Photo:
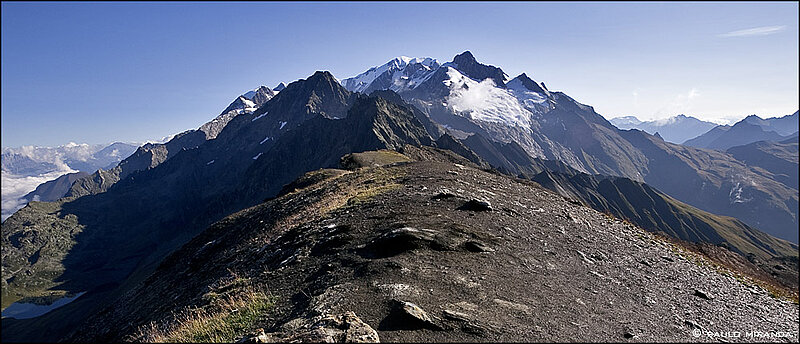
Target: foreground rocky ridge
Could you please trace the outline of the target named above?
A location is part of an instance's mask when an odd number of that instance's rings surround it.
[[[718,341],[706,332],[695,338],[692,331],[757,331],[789,337],[725,338],[731,341],[797,341],[799,306],[770,297],[767,292],[704,260],[633,226],[571,202],[530,182],[483,171],[450,152],[404,147],[405,159],[390,151],[347,159],[344,165],[360,169],[315,171],[283,189],[279,197],[225,218],[215,224],[163,261],[151,277],[77,328],[67,341],[167,340],[190,337],[201,318],[224,321],[234,314],[251,310],[244,302],[235,311],[215,301],[221,298],[252,300],[245,295],[267,294],[271,304],[223,338],[227,340],[340,340],[350,338],[387,341],[698,341]],[[352,326],[357,332],[342,330]]]

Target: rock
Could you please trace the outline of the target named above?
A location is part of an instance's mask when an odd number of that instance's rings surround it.
[[[435,323],[431,316],[428,315],[427,312],[415,304],[410,302],[394,299],[392,312],[388,318],[384,320],[385,324],[384,328],[401,329],[416,329],[425,328],[435,330],[443,330],[440,326]]]
[[[249,338],[247,337],[239,342],[262,342],[254,340],[267,339],[263,342],[309,342],[332,343],[340,342],[359,343],[379,343],[380,341],[378,334],[372,327],[362,321],[354,312],[349,311],[341,314],[328,314],[323,316],[315,317],[316,321],[302,318],[296,319],[289,321],[293,325],[281,327],[281,332],[265,334],[260,337]]]
[[[443,311],[443,314],[444,318],[457,321],[467,322],[470,320],[468,315],[460,312],[448,310],[447,309]]]
[[[714,296],[702,290],[696,289],[693,294],[695,296],[708,300],[713,300],[714,298]]]
[[[460,206],[459,210],[478,211],[492,211],[493,209],[490,203],[491,202],[473,199]]]
[[[409,296],[416,297],[420,295],[420,291],[415,287],[411,285],[400,283],[395,283],[393,284],[376,284],[375,286],[382,291],[390,298],[407,297]]]
[[[366,253],[371,256],[380,258],[394,256],[401,253],[415,249],[421,248],[430,244],[435,238],[437,231],[426,229],[418,229],[410,227],[402,227],[404,228],[395,229],[381,235],[374,239],[365,247]]]
[[[237,343],[270,343],[276,341],[272,336],[265,334],[263,329],[259,328],[254,332],[244,336],[243,338],[237,341]]]
[[[589,264],[594,264],[595,262],[588,258],[586,254],[579,250],[576,252],[582,257],[583,261]]]
[[[631,339],[635,337],[636,336],[632,333],[627,331],[623,334],[623,337],[627,339]]]
[[[346,312],[340,315],[329,315],[319,320],[313,327],[316,329],[324,328],[333,331],[324,331],[330,334],[330,338],[337,342],[360,343],[379,343],[380,341],[378,334],[372,327],[365,323],[352,312]]]
[[[493,299],[492,301],[496,304],[504,307],[525,313],[529,313],[530,311],[530,307],[526,305],[509,301],[500,299]]]
[[[461,329],[463,332],[481,336],[485,335],[487,331],[487,329],[477,324],[475,324],[471,322],[467,322],[462,325]]]
[[[280,330],[283,332],[287,332],[287,333],[296,331],[309,324],[309,320],[305,318],[298,318],[289,321],[280,326]]]
[[[468,241],[464,243],[464,248],[469,251],[472,252],[491,252],[496,251],[482,243],[475,241]]]
[[[397,301],[397,306],[404,312],[410,316],[423,322],[428,323],[432,323],[432,320],[427,313],[418,306],[410,302],[401,301]]]
[[[458,197],[445,188],[430,198],[434,200],[445,199]]]
[[[696,322],[695,322],[691,320],[685,320],[684,323],[686,325],[693,329],[702,329],[703,327]]]
[[[484,327],[472,320],[469,315],[459,312],[446,309],[443,312],[443,318],[461,323],[460,327],[463,332],[481,336],[485,335],[488,330]]]

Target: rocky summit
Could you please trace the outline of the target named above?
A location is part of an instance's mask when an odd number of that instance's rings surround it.
[[[317,342],[593,341],[717,342],[721,331],[739,331],[743,336],[724,339],[732,341],[784,341],[787,337],[744,337],[755,332],[792,336],[798,332],[798,305],[777,299],[760,287],[694,253],[629,224],[575,203],[532,182],[487,171],[447,151],[406,146],[402,153],[381,151],[345,156],[341,163],[349,169],[324,169],[308,173],[275,198],[222,219],[165,259],[152,275],[115,302],[103,308],[65,339],[69,341],[221,341],[236,342],[313,341]]]

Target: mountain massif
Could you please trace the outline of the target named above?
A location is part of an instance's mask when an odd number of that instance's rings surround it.
[[[776,142],[788,139],[794,134],[798,133],[798,122],[800,118],[797,111],[793,114],[778,118],[773,118],[763,119],[755,115],[749,116],[731,126],[718,126],[704,134],[683,143],[686,145],[701,148],[706,148],[724,151],[732,147],[748,144],[759,141],[772,141]]]
[[[701,120],[694,117],[681,114],[676,116],[661,120],[641,121],[637,118],[633,116],[627,116],[610,119],[610,122],[618,128],[623,130],[634,129],[638,129],[653,135],[659,134],[665,141],[680,144],[688,140],[704,134],[713,128],[717,126],[715,123]]]
[[[433,61],[410,59],[404,66],[395,60],[343,82],[346,87],[358,79],[360,89],[368,90],[385,79],[410,81],[392,83],[389,89],[395,91],[405,100],[455,136],[461,138],[477,133],[493,141],[518,143],[531,157],[560,161],[580,172],[624,177],[646,183],[679,200],[709,212],[736,217],[749,225],[778,237],[797,242],[798,191],[776,181],[771,173],[750,167],[727,155],[666,142],[662,138],[637,130],[620,130],[594,111],[591,107],[580,103],[563,93],[551,91],[524,73],[510,80],[499,68],[478,63],[469,51],[455,57],[453,61],[439,65]],[[415,78],[409,77],[412,70]]]
[[[2,223],[2,307],[18,300],[34,300],[85,291],[74,302],[33,319],[3,319],[3,340],[140,341],[242,339],[247,331],[266,328],[263,338],[320,340],[318,328],[336,338],[407,340],[544,340],[640,338],[646,340],[683,340],[690,330],[746,323],[755,329],[796,331],[797,306],[771,298],[757,284],[791,289],[791,276],[797,277],[797,188],[776,177],[786,171],[765,162],[745,163],[726,153],[674,144],[639,130],[619,130],[589,107],[522,74],[510,80],[500,68],[480,63],[467,51],[444,64],[432,59],[399,58],[342,82],[322,70],[277,90],[261,87],[239,97],[214,120],[162,144],[146,144],[116,166],[75,180],[63,197],[51,202],[31,202]],[[707,245],[749,269],[742,285],[726,267],[689,253],[618,219],[686,241]],[[217,322],[250,314],[255,318],[223,330],[225,337],[179,337],[200,318]],[[749,303],[754,311],[736,312]],[[680,311],[694,306],[696,314]]]

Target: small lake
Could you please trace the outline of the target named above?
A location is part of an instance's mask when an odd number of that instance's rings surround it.
[[[57,300],[49,305],[42,305],[30,303],[25,303],[15,302],[2,311],[2,317],[5,318],[27,319],[37,317],[47,313],[50,311],[63,306],[73,301],[85,293],[86,292],[81,292],[71,297],[64,297]]]

